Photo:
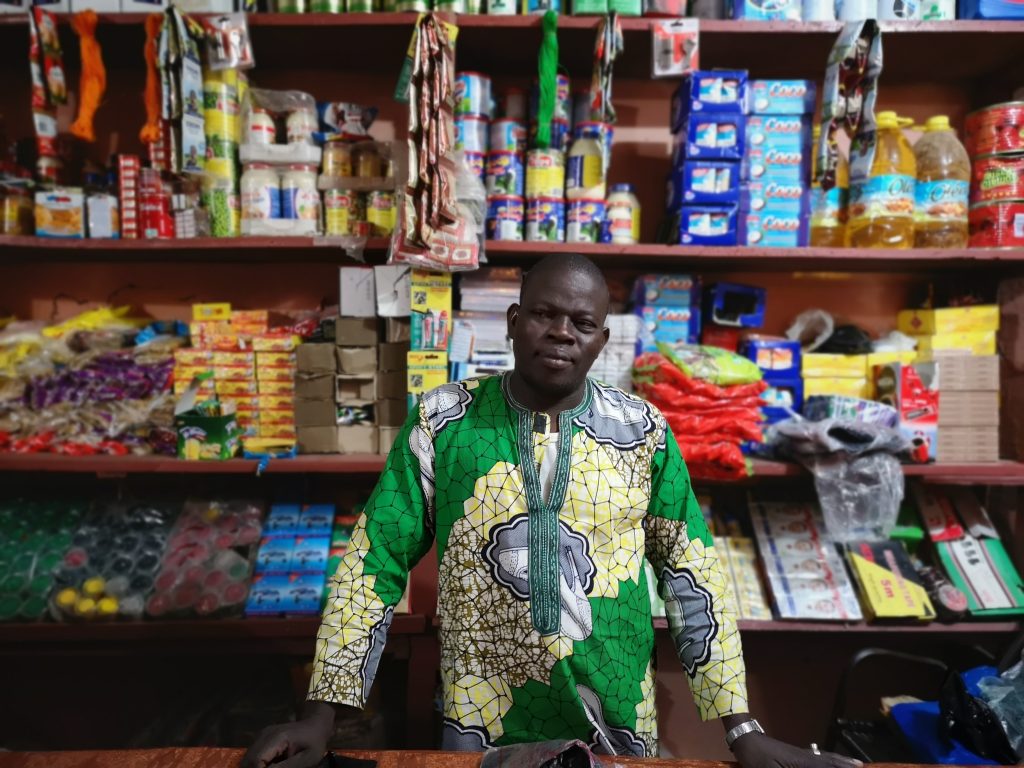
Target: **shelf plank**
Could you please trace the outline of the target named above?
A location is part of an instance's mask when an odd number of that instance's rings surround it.
[[[961,634],[976,635],[983,634],[1008,634],[1024,631],[1024,622],[1002,621],[990,621],[962,622],[946,624],[936,622],[927,624],[874,624],[863,622],[794,621],[776,620],[761,621],[751,620],[738,620],[738,626],[742,634],[801,633],[812,633],[829,634],[853,632],[861,634],[927,634],[931,635],[948,634],[956,635]],[[654,625],[657,630],[667,628],[667,620],[663,618],[654,618]]]

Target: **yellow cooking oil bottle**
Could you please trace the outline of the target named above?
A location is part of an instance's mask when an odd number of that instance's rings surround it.
[[[917,169],[914,247],[919,248],[966,248],[968,240],[968,203],[971,169],[969,155],[951,127],[947,116],[934,116],[927,120],[923,134],[913,147]]]
[[[826,191],[822,188],[817,176],[818,153],[817,148],[820,138],[820,125],[815,125],[813,129],[812,179],[811,202],[810,243],[811,247],[844,247],[846,243],[846,230],[848,214],[849,172],[848,160],[840,149],[838,153],[834,186]]]
[[[894,111],[883,111],[876,115],[877,128],[875,154],[867,178],[851,182],[849,211],[848,238],[850,247],[903,249],[914,247],[914,211],[917,168],[914,153],[901,128],[913,124],[912,120],[898,117]]]

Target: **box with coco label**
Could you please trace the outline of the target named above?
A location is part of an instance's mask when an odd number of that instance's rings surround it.
[[[807,215],[767,211],[756,213],[744,213],[740,215],[738,225],[738,239],[740,245],[789,248],[802,247],[808,245],[808,220]]]
[[[816,87],[814,82],[807,80],[755,80],[750,82],[748,92],[750,115],[810,115],[814,113],[816,94]]]
[[[743,181],[757,181],[767,179],[774,179],[795,182],[810,186],[811,151],[809,147],[789,149],[780,149],[772,147],[753,147],[748,149],[742,164]]]
[[[742,184],[740,194],[740,209],[748,213],[779,213],[807,217],[810,209],[810,192],[802,183],[783,180],[767,179]]]
[[[749,115],[745,121],[745,146],[751,148],[771,148],[783,150],[805,150],[811,146],[811,122],[809,118],[798,115]]]
[[[673,344],[686,343],[696,343],[700,333],[700,311],[698,307],[645,306],[637,309],[642,325],[637,347],[639,352],[657,351],[657,343]]]

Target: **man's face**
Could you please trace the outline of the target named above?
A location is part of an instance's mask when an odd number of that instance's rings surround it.
[[[578,390],[608,339],[608,330],[604,327],[607,311],[607,288],[593,277],[574,270],[555,270],[532,278],[524,288],[520,304],[510,306],[508,313],[508,335],[513,341],[516,372],[525,383],[540,393],[567,396]]]

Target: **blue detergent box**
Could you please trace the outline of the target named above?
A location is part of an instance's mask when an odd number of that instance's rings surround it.
[[[672,307],[668,306],[638,307],[637,312],[641,319],[642,326],[638,344],[638,353],[657,351],[657,343],[675,344],[682,343],[696,344],[700,334],[700,310],[695,306]]]
[[[738,244],[747,246],[793,248],[807,246],[809,238],[809,218],[803,214],[769,210],[756,213],[744,213],[739,216],[738,225]]]
[[[748,73],[744,70],[696,70],[683,77],[672,98],[670,126],[673,133],[681,132],[691,114],[710,112],[745,114],[747,110],[747,101]]]
[[[959,19],[982,19],[1005,20],[1024,19],[1024,3],[1019,0],[961,0],[959,6]]]
[[[302,506],[299,517],[297,531],[305,535],[329,536],[332,532],[334,519],[336,513],[335,506],[331,504],[311,504]]]
[[[803,406],[804,399],[803,380],[798,376],[790,379],[780,378],[769,381],[769,388],[761,394],[762,406],[762,413],[767,424],[772,424],[792,417],[791,412],[799,414]]]
[[[319,574],[258,574],[254,576],[245,610],[246,615],[320,614],[325,582],[324,573]]]
[[[808,216],[810,209],[810,192],[801,182],[770,179],[741,184],[740,197],[740,209],[742,213],[778,213]]]
[[[646,306],[651,307],[662,306],[676,308],[682,307],[686,308],[700,306],[700,286],[698,277],[682,274],[647,274],[637,277],[633,290],[633,303],[637,306]]]
[[[255,571],[259,573],[285,573],[291,570],[295,536],[267,536],[262,539],[257,552]]]
[[[330,535],[324,536],[298,536],[294,538],[291,557],[291,566],[289,570],[294,573],[321,573],[326,570],[330,546]]]
[[[811,152],[809,147],[785,150],[768,147],[749,147],[742,163],[742,177],[744,181],[757,181],[767,179],[775,179],[798,182],[810,187]]]
[[[741,342],[739,353],[756,364],[763,374],[766,381],[771,382],[778,380],[801,380],[801,346],[799,341],[758,335],[749,335]]]
[[[815,112],[816,90],[815,82],[808,80],[773,80],[752,80],[748,87],[749,113],[757,115],[811,115]]]
[[[705,289],[703,296],[703,309],[706,322],[727,328],[760,328],[764,323],[767,293],[764,288],[727,282],[718,282]]]
[[[740,197],[740,166],[739,162],[689,160],[680,168],[676,168],[670,176],[667,193],[667,209],[672,212],[683,205],[694,204],[728,204],[738,202]]]
[[[728,15],[737,20],[772,21],[802,21],[802,0],[778,0],[778,2],[766,3],[759,0],[729,0],[728,7]]]
[[[751,115],[746,118],[745,147],[770,148],[785,150],[807,149],[811,146],[812,130],[810,119],[799,115]]]
[[[301,514],[301,504],[273,504],[271,508],[263,527],[264,533],[270,535],[293,535],[299,532],[299,522]]]
[[[683,205],[674,218],[675,225],[672,230],[677,233],[677,244],[715,246],[735,246],[738,241],[737,221],[738,217],[738,204],[716,206],[704,205]]]
[[[673,165],[678,165],[681,159],[739,160],[743,157],[746,132],[746,120],[744,114],[716,112],[698,112],[690,115],[686,121],[683,129],[676,134],[673,155]]]

